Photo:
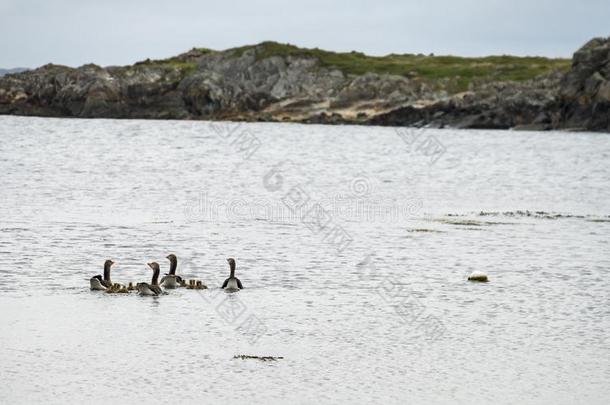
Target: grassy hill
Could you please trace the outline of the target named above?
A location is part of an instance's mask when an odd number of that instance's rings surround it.
[[[421,78],[433,82],[444,79],[457,81],[459,89],[466,89],[473,80],[486,81],[524,81],[554,70],[566,72],[571,64],[571,59],[556,59],[541,57],[523,57],[506,55],[481,57],[440,56],[416,54],[392,54],[384,56],[369,56],[359,52],[335,52],[327,51],[316,48],[312,49],[300,48],[293,45],[273,42],[263,42],[259,47],[257,58],[261,59],[272,56],[304,56],[317,58],[323,66],[336,68],[347,74],[361,75],[369,72],[400,75],[413,78]],[[229,50],[239,54],[256,46],[245,46]]]
[[[370,56],[360,52],[334,52],[315,48],[311,49],[298,47],[293,45],[268,41],[255,45],[249,45],[221,51],[217,51],[206,48],[194,48],[188,52],[171,58],[138,62],[135,66],[142,65],[179,68],[186,75],[195,69],[197,56],[220,52],[230,53],[240,57],[246,50],[255,49],[258,61],[273,56],[287,56],[317,58],[321,66],[338,69],[347,74],[362,75],[367,73],[392,74],[423,80],[434,86],[442,87],[452,93],[467,90],[472,82],[513,81],[524,81],[555,70],[565,72],[571,67],[571,59],[551,58],[532,56],[523,57],[506,55],[478,57],[441,56],[417,54],[391,54],[384,56]]]

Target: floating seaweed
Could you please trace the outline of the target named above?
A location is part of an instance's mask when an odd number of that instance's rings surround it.
[[[479,212],[478,216],[497,216],[520,217],[529,217],[547,219],[574,218],[585,218],[585,215],[578,215],[555,213],[553,212],[521,210],[515,210],[517,211],[493,212],[487,212],[483,211]]]
[[[463,226],[474,226],[479,227],[477,226],[499,225],[511,225],[515,223],[503,222],[482,221],[467,219],[453,219],[441,218],[439,219],[434,219],[433,221],[445,224]]]
[[[236,355],[232,358],[236,359],[240,359],[244,360],[249,359],[254,359],[259,360],[264,362],[269,361],[275,361],[279,359],[283,359],[285,358],[281,356],[275,357],[277,356],[265,356],[245,355]]]
[[[580,215],[563,213],[540,211],[518,210],[513,211],[485,211],[465,213],[461,214],[455,213],[449,213],[443,216],[448,217],[465,217],[470,215],[483,216],[502,216],[514,218],[521,217],[528,218],[553,219],[567,219],[572,218],[589,220],[590,218],[595,222],[605,222],[610,216],[605,217],[605,216],[600,217],[591,215]]]

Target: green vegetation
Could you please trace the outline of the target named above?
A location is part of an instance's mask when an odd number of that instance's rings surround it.
[[[215,50],[208,48],[198,47],[200,48],[194,47],[190,52],[196,52],[201,55],[210,53],[215,52],[216,52]]]
[[[360,52],[331,52],[316,48],[312,49],[300,48],[293,45],[273,42],[264,42],[259,45],[235,48],[231,49],[236,55],[240,55],[247,50],[257,47],[257,59],[262,59],[273,56],[300,56],[317,58],[323,66],[336,68],[347,74],[354,74],[359,75],[371,72],[382,74],[386,73],[427,80],[434,82],[444,79],[455,81],[456,90],[465,90],[472,81],[524,81],[554,70],[567,71],[571,63],[570,59],[554,59],[542,57],[493,56],[481,57],[468,57],[401,54],[392,54],[379,57],[366,55]]]
[[[137,62],[133,65],[138,66],[157,66],[157,65],[161,66],[165,65],[169,66],[184,67],[190,66],[194,64],[193,62],[181,60],[176,57],[171,58],[156,60],[147,59],[142,61]]]
[[[384,56],[369,56],[359,52],[332,52],[316,48],[310,49],[274,42],[264,42],[260,44],[244,46],[227,50],[236,56],[241,56],[245,51],[256,49],[256,59],[260,60],[274,56],[288,56],[316,58],[323,67],[339,69],[346,74],[361,75],[367,73],[390,74],[399,75],[426,82],[433,86],[455,93],[467,90],[473,82],[482,83],[497,81],[524,81],[555,70],[566,71],[570,68],[571,60],[540,57],[522,57],[505,55],[499,56],[475,57],[441,56],[414,54],[392,54]],[[180,76],[184,77],[196,69],[196,59],[203,55],[218,52],[207,48],[194,48],[187,52],[171,58],[137,62],[134,67],[143,66],[157,67],[169,70],[179,70]]]
[[[142,66],[151,67],[168,68],[173,69],[177,69],[181,70],[182,74],[186,75],[192,72],[196,68],[196,63],[192,61],[181,60],[176,57],[166,59],[158,60],[152,60],[148,59],[135,63],[134,67]]]
[[[134,66],[145,66],[165,68],[178,69],[181,71],[182,75],[186,75],[195,70],[196,64],[195,60],[199,57],[206,54],[216,52],[207,48],[194,48],[189,51],[180,55],[164,59],[159,59],[155,60],[147,59],[143,61],[136,62]]]

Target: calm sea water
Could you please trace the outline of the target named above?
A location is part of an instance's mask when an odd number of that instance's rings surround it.
[[[606,404],[610,396],[610,244],[610,137],[605,134],[391,129],[371,127],[118,120],[76,120],[0,117],[0,324],[0,403],[116,403],[181,401],[185,403],[404,404]],[[179,289],[157,298],[90,292],[87,279],[101,272],[104,259],[114,259],[113,281],[149,281],[151,274],[145,262],[155,260],[168,270],[167,253],[178,255],[180,275],[203,280],[211,289],[200,291]],[[245,289],[234,295],[217,290],[228,272],[227,257],[234,257]],[[490,283],[470,284],[465,278],[475,269],[489,273]],[[238,355],[283,357],[273,361],[233,358]]]

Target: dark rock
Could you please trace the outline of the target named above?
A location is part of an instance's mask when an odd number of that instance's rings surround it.
[[[531,124],[543,114],[549,116],[554,108],[556,91],[561,76],[555,73],[526,82],[520,83],[513,82],[495,83],[481,86],[477,91],[458,95],[421,107],[403,107],[375,117],[370,120],[370,124],[383,125],[415,125],[422,121],[425,126],[483,129],[507,129],[515,126]]]
[[[558,101],[561,113],[558,125],[561,128],[579,128],[594,131],[610,131],[610,38],[594,38],[586,44],[574,54],[572,68],[561,81]]]

